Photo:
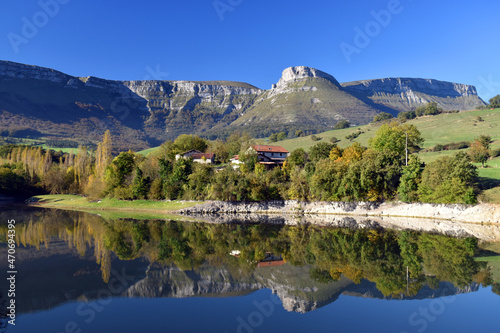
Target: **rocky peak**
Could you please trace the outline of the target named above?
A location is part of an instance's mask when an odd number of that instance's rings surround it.
[[[451,97],[477,95],[476,87],[470,85],[441,81],[432,79],[410,78],[384,78],[386,79],[366,80],[351,82],[342,85],[357,90],[369,90],[387,93],[394,93],[398,94],[410,91],[423,92],[431,95],[438,96]]]
[[[60,72],[53,69],[46,68],[32,65],[27,65],[19,63],[8,61],[0,61],[0,75],[4,80],[8,78],[13,79],[26,79],[45,80],[55,82],[66,82],[70,76]]]
[[[337,86],[340,86],[339,82],[331,75],[316,69],[310,67],[302,66],[291,67],[287,68],[282,72],[282,76],[277,84],[272,86],[273,88],[282,87],[287,85],[290,83],[296,82],[308,78],[323,78],[328,80]]]
[[[438,106],[446,110],[471,110],[478,106],[485,104],[477,94],[476,88],[471,85],[436,80],[432,79],[410,78],[383,78],[385,79],[365,80],[343,83],[342,84],[345,90],[358,97],[368,98],[375,103],[384,107],[388,107],[400,111],[405,111],[410,110],[430,102],[437,102]]]

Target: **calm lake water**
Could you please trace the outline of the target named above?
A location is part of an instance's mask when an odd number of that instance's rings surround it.
[[[6,253],[7,219],[15,218],[19,246],[16,251],[16,326],[8,325],[3,318],[0,332],[246,332],[499,332],[498,316],[500,307],[500,262],[497,255],[498,244],[483,244],[472,238],[453,238],[442,235],[379,229],[350,229],[253,223],[212,224],[164,220],[105,219],[92,214],[55,210],[1,210],[0,236],[2,253]],[[6,284],[2,283],[1,297],[4,304],[8,301]],[[3,275],[9,270],[3,254],[0,269]]]

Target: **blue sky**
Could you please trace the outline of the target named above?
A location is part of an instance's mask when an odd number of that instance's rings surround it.
[[[388,77],[421,77],[476,85],[481,97],[486,100],[500,93],[499,39],[500,25],[500,2],[496,0],[473,1],[447,0],[361,0],[357,1],[237,0],[136,1],[100,0],[2,0],[0,19],[0,59],[48,67],[76,76],[95,76],[111,79],[127,80],[151,78],[171,80],[231,80],[248,82],[260,88],[267,89],[280,78],[283,69],[290,66],[302,65],[314,67],[333,75],[341,82]]]

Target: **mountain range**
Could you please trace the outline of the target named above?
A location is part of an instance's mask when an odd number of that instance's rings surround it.
[[[116,148],[139,150],[153,146],[184,133],[195,134],[209,138],[224,137],[235,131],[245,131],[257,137],[267,136],[276,132],[302,130],[307,133],[315,133],[331,129],[341,120],[348,120],[351,124],[360,125],[369,123],[379,112],[388,112],[396,116],[399,112],[410,110],[430,102],[435,102],[445,110],[469,110],[486,103],[478,96],[474,86],[428,79],[404,78],[391,78],[340,83],[331,75],[313,68],[302,66],[288,68],[283,71],[281,79],[267,91],[246,83],[229,81],[164,81],[160,80],[120,81],[109,80],[93,77],[75,77],[52,69],[0,60],[0,135],[5,136],[58,139],[68,139],[80,142],[98,142],[106,129],[112,130]]]

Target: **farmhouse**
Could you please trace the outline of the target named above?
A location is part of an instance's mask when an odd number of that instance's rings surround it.
[[[176,160],[182,158],[186,159],[191,158],[193,159],[193,162],[204,164],[213,164],[215,160],[215,155],[212,153],[203,153],[197,150],[192,150],[188,151],[181,154],[177,154],[176,156]]]
[[[270,161],[282,165],[289,153],[287,150],[280,146],[262,145],[254,145],[250,148],[256,151],[259,156],[259,162],[268,162]]]
[[[287,150],[280,146],[260,145],[253,145],[248,149],[248,153],[253,152],[257,152],[258,162],[261,164],[265,165],[267,169],[271,169],[275,167],[283,164],[286,158],[290,154]],[[234,168],[238,168],[242,162],[239,155],[235,155],[231,160]]]

